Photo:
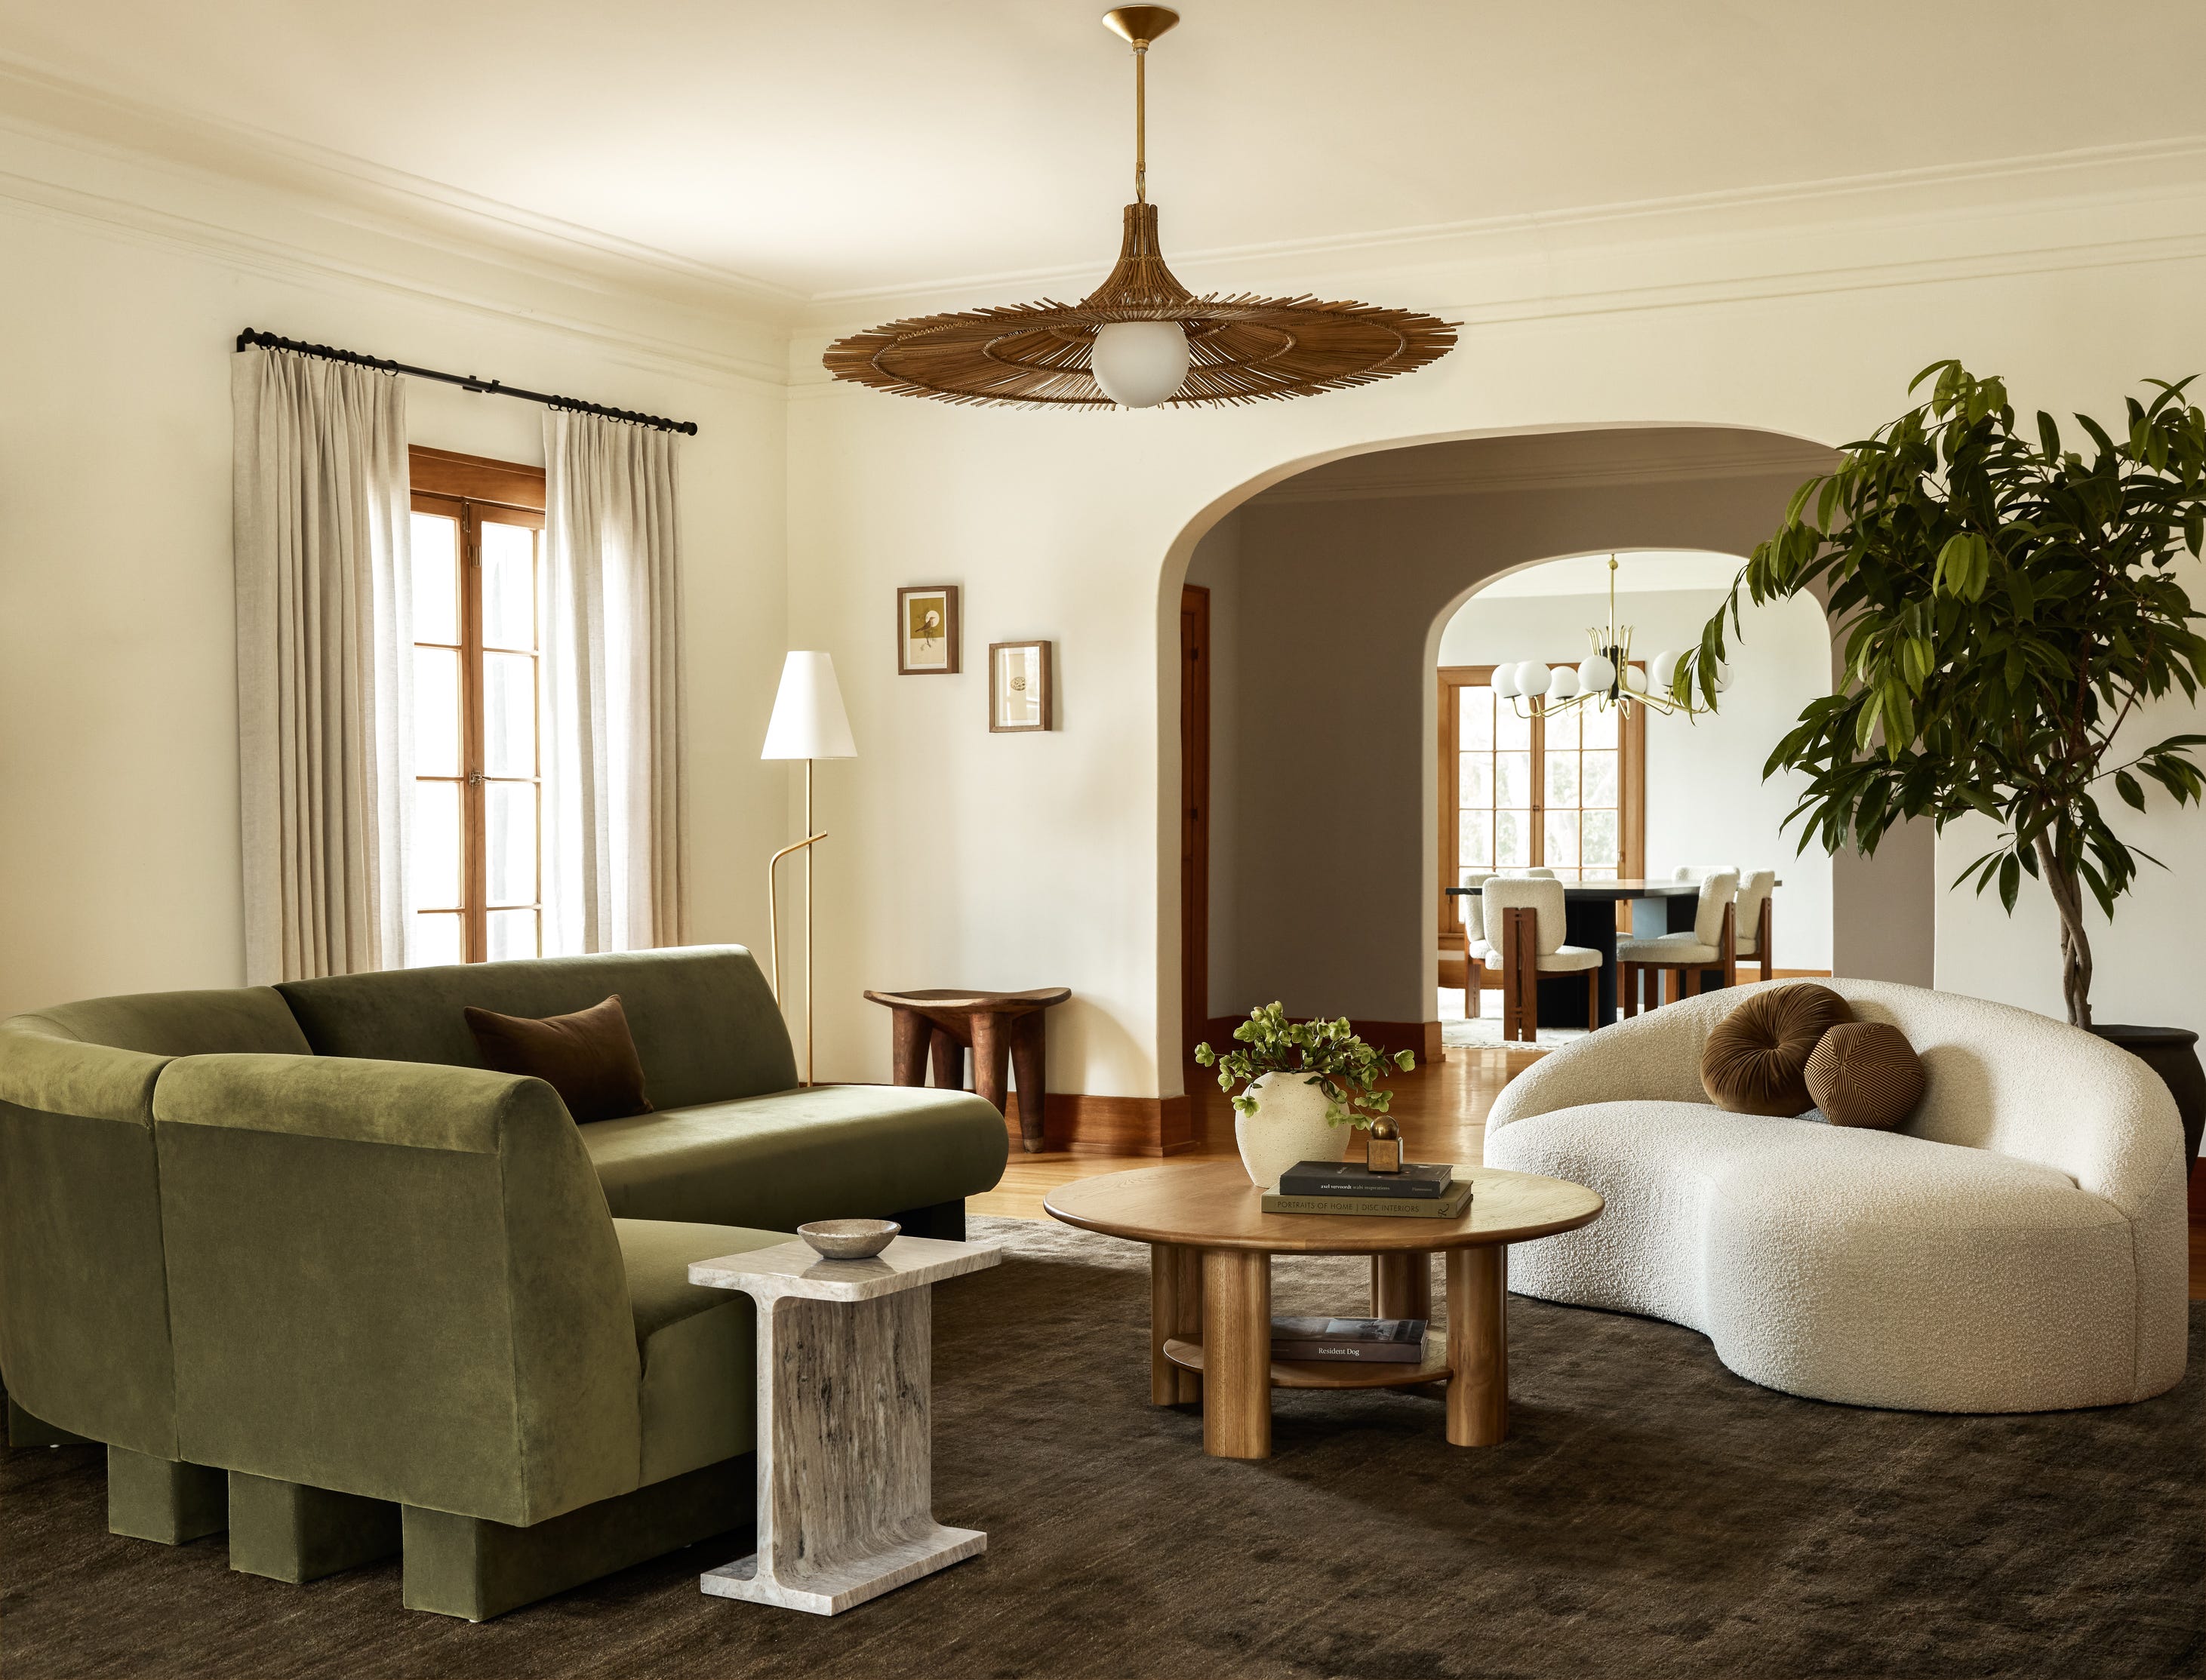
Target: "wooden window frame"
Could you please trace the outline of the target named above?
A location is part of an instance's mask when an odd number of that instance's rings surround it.
[[[1442,666],[1438,670],[1440,836],[1438,922],[1441,950],[1454,951],[1468,950],[1458,902],[1444,890],[1455,885],[1459,868],[1459,690],[1490,686],[1494,665]],[[1625,709],[1619,732],[1619,879],[1643,879],[1645,849],[1645,707],[1634,705]],[[1531,735],[1530,867],[1544,866],[1546,800],[1544,702],[1534,701]],[[1620,917],[1631,907],[1620,906]]]
[[[536,912],[540,956],[543,932],[543,750],[540,676],[544,630],[544,580],[540,559],[540,534],[545,527],[546,474],[539,468],[417,446],[408,449],[412,511],[455,518],[461,546],[460,657],[462,707],[460,773],[456,777],[416,775],[415,781],[458,782],[461,792],[462,903],[455,905],[412,907],[412,914],[460,914],[465,962],[488,960],[487,920],[492,910],[528,909]],[[540,679],[534,686],[534,773],[528,777],[487,776],[484,745],[486,663],[482,618],[481,527],[488,515],[490,521],[533,529],[540,533],[540,563],[536,584],[536,654]],[[487,896],[486,785],[491,781],[529,782],[536,787],[537,867],[533,900],[491,905]],[[452,648],[452,644],[415,642],[414,646]]]

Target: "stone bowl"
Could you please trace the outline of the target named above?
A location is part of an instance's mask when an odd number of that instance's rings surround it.
[[[870,1218],[841,1218],[808,1223],[797,1226],[797,1235],[820,1254],[830,1260],[863,1260],[878,1255],[900,1234],[901,1225],[891,1220]]]

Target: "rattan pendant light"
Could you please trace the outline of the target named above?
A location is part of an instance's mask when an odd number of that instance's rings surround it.
[[[1454,327],[1425,313],[1362,303],[1245,295],[1195,297],[1170,273],[1160,249],[1157,209],[1146,198],[1145,63],[1149,44],[1178,22],[1178,14],[1162,6],[1128,6],[1105,14],[1104,24],[1131,44],[1136,69],[1136,201],[1125,207],[1122,254],[1104,283],[1078,306],[1047,301],[898,320],[834,343],[822,359],[833,376],[895,394],[956,402],[1094,408],[1223,403],[1316,395],[1411,372],[1442,356],[1455,344]]]

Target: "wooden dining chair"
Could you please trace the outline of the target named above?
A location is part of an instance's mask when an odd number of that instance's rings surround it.
[[[1504,1042],[1535,1042],[1538,1030],[1538,984],[1541,975],[1585,972],[1589,985],[1588,1023],[1590,1029],[1600,1025],[1599,992],[1602,957],[1599,950],[1567,944],[1565,897],[1562,882],[1553,879],[1490,877],[1482,886],[1484,924],[1490,936],[1499,924],[1500,937],[1497,945],[1502,980]]]
[[[1759,964],[1759,979],[1766,982],[1774,977],[1773,909],[1775,871],[1756,871],[1743,874],[1735,901],[1738,934],[1736,956],[1741,960],[1752,959]]]
[[[1619,939],[1617,949],[1619,1013],[1626,1018],[1636,1015],[1644,1004],[1641,989],[1651,973],[1658,987],[1657,1004],[1665,1000],[1671,973],[1678,975],[1676,992],[1680,998],[1698,993],[1706,969],[1720,968],[1723,987],[1736,986],[1738,950],[1736,910],[1738,876],[1736,871],[1720,871],[1701,877],[1694,929],[1648,938]]]

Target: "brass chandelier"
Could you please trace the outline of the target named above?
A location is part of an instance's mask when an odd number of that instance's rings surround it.
[[[1617,554],[1608,555],[1608,625],[1587,629],[1591,653],[1580,665],[1550,668],[1544,659],[1505,663],[1494,666],[1489,682],[1497,702],[1524,718],[1531,715],[1519,702],[1536,703],[1549,718],[1589,703],[1600,710],[1644,707],[1665,715],[1699,716],[1712,709],[1674,698],[1669,690],[1680,663],[1692,656],[1673,652],[1658,652],[1645,673],[1631,663],[1632,626],[1618,626],[1616,611]],[[1728,672],[1719,665],[1714,685],[1720,693],[1728,686]]]
[[[1455,327],[1424,313],[1362,303],[1237,295],[1195,296],[1171,274],[1160,253],[1156,207],[1146,200],[1145,63],[1149,45],[1179,21],[1178,13],[1163,6],[1122,6],[1105,14],[1103,23],[1132,45],[1136,98],[1136,201],[1125,207],[1121,257],[1102,284],[1078,306],[1047,301],[900,319],[834,343],[822,358],[833,377],[896,394],[954,402],[1087,408],[1228,403],[1317,395],[1411,372],[1438,359],[1455,345]]]

